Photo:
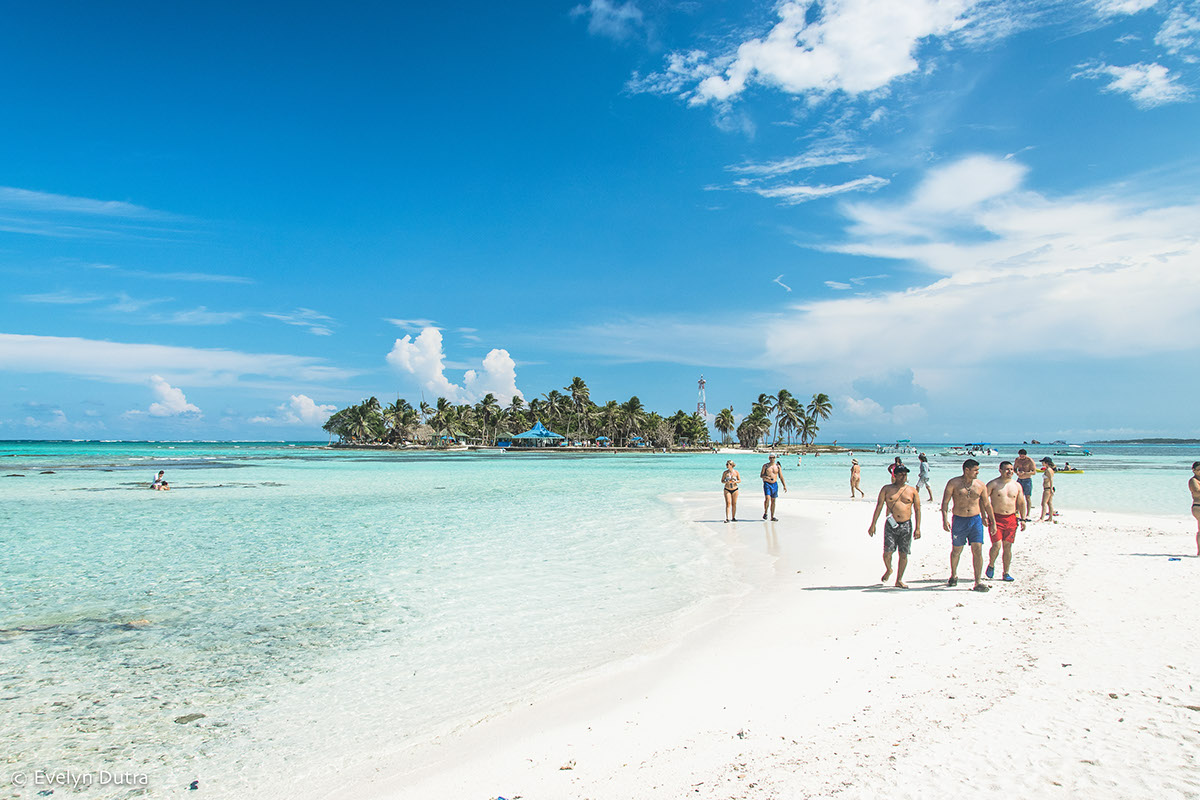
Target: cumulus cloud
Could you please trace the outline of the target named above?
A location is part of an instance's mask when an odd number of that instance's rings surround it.
[[[1117,66],[1105,64],[1086,66],[1072,77],[1110,79],[1103,91],[1127,94],[1137,106],[1144,109],[1189,99],[1191,94],[1187,88],[1179,84],[1166,67],[1156,63],[1139,63],[1126,66]]]
[[[660,91],[673,86],[684,87],[681,77],[690,74],[695,86],[684,90],[693,104],[731,101],[756,82],[793,94],[829,94],[840,90],[853,96],[877,90],[918,69],[917,51],[923,41],[956,33],[970,23],[968,15],[978,0],[890,0],[884,3],[867,0],[826,0],[818,5],[819,13],[810,16],[809,2],[783,2],[777,9],[779,20],[765,36],[744,41],[733,56],[712,59],[694,54],[673,57],[665,73],[656,81],[644,82],[643,87]]]
[[[278,406],[274,416],[261,416],[253,417],[249,421],[256,424],[294,425],[322,425],[338,408],[334,405],[319,405],[305,394],[290,395],[289,401]]]
[[[447,367],[441,330],[428,326],[414,339],[410,334],[396,340],[385,360],[394,367],[413,376],[422,388],[435,397],[442,397],[455,402],[475,401],[491,391],[499,399],[508,399],[521,393],[515,386],[515,363],[506,349],[493,349],[483,359],[480,370],[470,369],[464,374],[462,387],[454,383],[444,374]]]
[[[1174,204],[1144,200],[1125,186],[1110,190],[1090,187],[1076,195],[1051,197],[1027,188],[1028,169],[1011,159],[975,156],[931,170],[903,202],[847,204],[844,240],[818,249],[902,262],[930,276],[903,289],[810,300],[776,313],[699,323],[684,318],[652,317],[616,321],[563,334],[597,352],[633,361],[661,361],[769,369],[830,385],[861,378],[864,354],[877,352],[881,343],[897,343],[897,365],[913,369],[915,383],[930,394],[959,391],[966,376],[1029,360],[1139,358],[1198,349],[1182,331],[1200,330],[1200,257],[1200,200]],[[1047,338],[1036,334],[1052,323],[1057,335]]]
[[[150,405],[148,412],[151,416],[160,417],[168,417],[192,414],[200,416],[202,412],[198,407],[188,402],[182,390],[171,386],[161,376],[155,375],[150,378],[151,389],[158,400]]]

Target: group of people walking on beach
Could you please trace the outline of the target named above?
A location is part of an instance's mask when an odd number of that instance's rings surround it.
[[[1031,518],[1033,478],[1039,468],[1024,448],[1020,450],[1015,461],[1001,461],[998,475],[986,484],[979,479],[980,463],[971,457],[962,463],[962,474],[947,482],[940,507],[943,529],[951,535],[950,576],[946,584],[951,587],[958,585],[958,567],[964,547],[971,546],[974,591],[987,592],[990,587],[981,580],[994,578],[996,562],[1000,560],[1002,581],[1011,582],[1012,549],[1018,528],[1023,531]],[[884,584],[895,574],[895,587],[908,588],[903,579],[913,540],[921,537],[921,488],[925,489],[929,502],[933,500],[928,457],[921,452],[917,484],[908,485],[909,469],[898,456],[888,468],[892,480],[880,489],[868,533],[873,538],[882,512],[887,511],[883,532]],[[764,492],[764,520],[776,521],[775,508],[780,487],[788,491],[777,456],[772,453],[760,471]],[[728,460],[721,479],[724,488],[725,522],[735,521],[741,476],[732,460]],[[1041,459],[1043,476],[1040,521],[1057,522],[1053,506],[1055,465],[1050,457]],[[1193,514],[1197,520],[1197,552],[1200,556],[1200,461],[1193,466],[1194,477],[1189,485],[1193,495]],[[857,459],[851,459],[851,498],[866,497],[861,488],[861,468]],[[982,553],[986,528],[991,544],[986,569]]]

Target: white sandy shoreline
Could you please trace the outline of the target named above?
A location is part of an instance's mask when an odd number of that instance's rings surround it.
[[[881,540],[866,537],[871,502],[784,497],[775,527],[757,520],[761,509],[748,492],[742,512],[755,520],[736,525],[710,524],[718,536],[735,529],[750,552],[777,557],[778,577],[742,598],[730,612],[667,650],[481,725],[423,752],[424,765],[379,763],[374,777],[354,779],[337,798],[774,798],[883,795],[926,798],[966,792],[986,796],[1200,797],[1200,769],[1193,754],[1200,739],[1200,633],[1191,622],[1200,561],[1188,556],[1194,546],[1189,520],[1066,511],[1061,524],[1032,525],[1017,537],[1012,584],[995,583],[987,595],[970,592],[970,580],[946,589],[948,542],[936,514],[928,514],[910,563],[907,592],[879,586]],[[695,520],[721,519],[720,497],[688,501],[684,510]],[[959,575],[971,573],[967,553]]]

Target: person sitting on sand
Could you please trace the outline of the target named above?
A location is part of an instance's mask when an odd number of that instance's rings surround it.
[[[731,460],[727,460],[726,469],[720,478],[724,486],[725,514],[725,522],[736,521],[736,509],[740,478],[740,474],[735,468],[735,463]]]
[[[993,512],[993,523],[989,530],[991,545],[988,565],[985,571],[986,578],[994,579],[994,565],[1002,550],[1002,579],[1007,582],[1013,581],[1010,571],[1013,545],[1018,526],[1024,532],[1026,524],[1024,520],[1028,514],[1023,488],[1013,480],[1015,466],[1010,461],[1002,461],[999,466],[1000,475],[986,485]]]
[[[1197,461],[1192,464],[1192,478],[1190,478],[1188,484],[1192,499],[1191,513],[1197,522],[1197,533],[1196,537],[1197,547],[1197,556],[1200,557],[1200,461]]]
[[[987,592],[990,588],[981,582],[983,563],[982,551],[985,518],[989,528],[994,525],[990,500],[985,485],[978,479],[979,463],[974,459],[967,459],[963,464],[961,476],[951,479],[945,487],[941,509],[944,530],[952,533],[952,548],[950,561],[951,573],[947,586],[957,586],[957,569],[963,547],[969,543],[972,551],[974,579],[974,591]],[[953,526],[946,515],[953,508]]]
[[[861,472],[859,463],[856,459],[852,459],[850,478],[851,498],[855,499],[855,492],[858,491],[859,495],[865,497],[865,493],[860,489]]]
[[[1039,521],[1047,521],[1058,522],[1054,519],[1053,498],[1055,493],[1054,480],[1053,480],[1056,469],[1052,459],[1045,456],[1041,461],[1043,465],[1043,488]]]
[[[764,509],[763,520],[768,519],[768,514],[771,521],[778,521],[775,515],[776,502],[780,484],[787,491],[786,482],[783,478],[781,466],[776,461],[776,455],[771,454],[767,463],[763,465],[759,475],[763,479],[764,497]]]
[[[869,536],[874,536],[877,522],[884,507],[888,510],[884,528],[883,559],[886,570],[880,580],[886,584],[892,573],[892,553],[898,552],[895,587],[905,589],[909,587],[902,581],[913,539],[920,539],[920,510],[919,491],[914,487],[907,485],[908,468],[900,464],[893,470],[893,483],[884,485],[880,490],[872,519],[868,531]]]

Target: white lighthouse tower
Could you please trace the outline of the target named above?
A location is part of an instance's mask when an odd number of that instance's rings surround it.
[[[698,394],[697,413],[702,419],[706,417],[706,405],[705,390],[706,382],[702,374],[698,382]]]

